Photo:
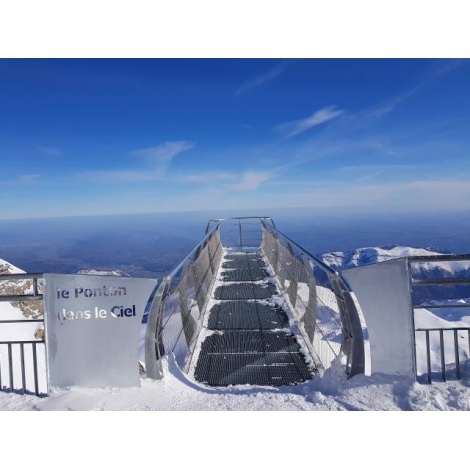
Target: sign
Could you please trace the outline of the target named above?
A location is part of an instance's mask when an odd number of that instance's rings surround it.
[[[144,312],[153,291],[157,285],[157,279],[138,279],[113,276],[45,274],[45,316],[46,348],[48,371],[48,386],[60,388],[73,386],[90,387],[125,387],[140,386],[138,354],[140,329]]]

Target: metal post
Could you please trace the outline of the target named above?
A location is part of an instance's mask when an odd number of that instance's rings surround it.
[[[460,367],[459,352],[458,347],[459,349],[458,340],[458,330],[454,330],[454,344],[455,352],[456,370],[456,374],[458,379],[460,380],[461,378]]]
[[[441,358],[441,362],[442,378],[445,383],[446,379],[446,375],[445,360],[444,341],[443,329],[441,329],[439,333],[440,333],[440,340]]]
[[[20,346],[21,369],[22,375],[22,391],[23,395],[25,393],[26,385],[25,366],[24,353],[24,343],[21,343]]]
[[[38,379],[37,356],[36,343],[34,343],[32,344],[33,348],[33,359],[34,377],[35,389],[35,393],[38,397],[39,394]]]
[[[432,383],[431,374],[431,367],[430,350],[429,331],[430,330],[426,330],[425,335],[426,333],[426,343],[427,361],[428,381],[429,385],[430,384]]]
[[[467,330],[468,335],[468,339],[469,353],[469,358],[470,356],[470,329]]]
[[[241,224],[241,220],[239,220],[239,236],[240,248],[242,249],[243,246],[242,241],[242,235]]]
[[[13,390],[14,385],[13,382],[13,365],[12,350],[12,346],[10,342],[8,345],[8,350],[9,370],[9,374],[10,388],[10,392],[14,391]]]

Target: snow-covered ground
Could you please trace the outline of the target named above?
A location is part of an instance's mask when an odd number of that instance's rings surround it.
[[[82,389],[74,388],[54,392],[47,399],[13,394],[0,394],[0,410],[202,410],[265,410],[269,411],[304,410],[470,410],[470,362],[466,362],[463,367],[463,373],[467,378],[459,382],[435,383],[431,386],[417,383],[401,377],[377,374],[370,377],[357,376],[347,380],[343,377],[334,377],[315,378],[305,384],[275,388],[271,387],[238,386],[219,389],[206,387],[193,381],[180,372],[174,361],[165,361],[165,375],[161,381],[142,380],[142,388],[120,389]]]

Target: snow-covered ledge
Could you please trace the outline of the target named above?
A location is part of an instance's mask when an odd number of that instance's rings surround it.
[[[415,363],[414,330],[412,303],[407,260],[405,258],[396,260],[384,262],[369,266],[355,268],[342,271],[342,275],[349,284],[355,294],[363,312],[369,333],[371,362],[371,372],[401,375],[415,379]]]

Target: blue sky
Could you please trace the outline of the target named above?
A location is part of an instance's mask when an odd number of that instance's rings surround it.
[[[81,215],[211,210],[218,216],[225,210],[255,209],[316,207],[349,212],[381,213],[396,212],[434,212],[470,209],[470,63],[464,60],[293,59],[95,60],[5,60],[0,60],[0,199],[0,219]]]

